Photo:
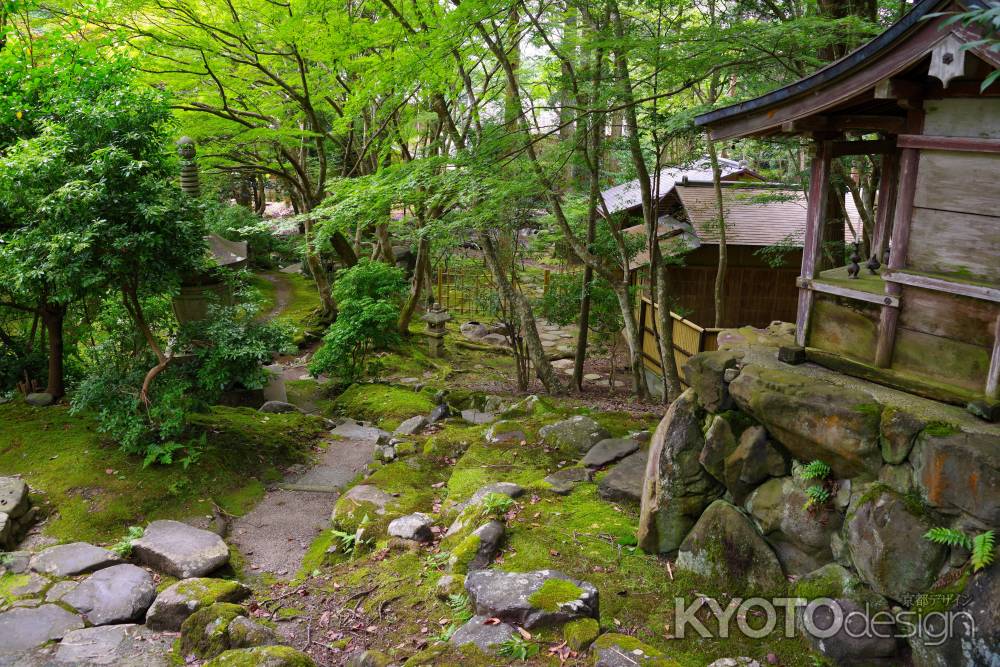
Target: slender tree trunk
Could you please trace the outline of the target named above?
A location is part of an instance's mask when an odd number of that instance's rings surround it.
[[[426,236],[420,238],[418,245],[417,256],[411,283],[410,295],[401,311],[398,326],[400,334],[406,337],[410,335],[409,328],[412,317],[418,304],[422,289],[430,247],[430,240]]]
[[[511,284],[499,260],[495,245],[487,233],[481,231],[477,233],[486,261],[503,296],[513,307],[523,333],[529,356],[534,366],[538,377],[548,393],[558,395],[566,393],[545,353],[537,328],[537,323],[529,303],[524,295]]]
[[[306,221],[304,233],[306,242],[306,261],[308,265],[322,303],[322,309],[321,316],[324,321],[332,321],[336,315],[336,305],[332,297],[330,281],[320,255],[313,245],[314,234],[311,221]]]
[[[637,394],[640,399],[648,399],[649,395],[642,354],[642,333],[636,319],[627,283],[617,282],[613,284],[613,288],[623,314],[626,340],[630,351],[630,364],[634,385]]]
[[[717,211],[717,220],[719,240],[719,249],[717,271],[714,288],[714,304],[715,308],[714,321],[714,327],[723,327],[724,317],[725,282],[727,267],[727,249],[726,226],[721,180],[721,174],[715,142],[709,139],[708,144],[708,149],[713,177],[713,182]]]
[[[64,396],[65,392],[64,377],[64,343],[63,326],[65,314],[65,307],[57,304],[44,304],[40,310],[41,318],[47,332],[48,346],[48,372],[46,392],[50,394],[57,400]]]
[[[661,257],[657,264],[655,275],[657,290],[657,308],[659,331],[659,350],[661,357],[661,368],[664,375],[664,399],[669,403],[673,402],[681,393],[681,385],[675,357],[673,351],[673,331],[674,323],[671,312],[669,268],[663,264]],[[660,252],[657,247],[656,254]]]

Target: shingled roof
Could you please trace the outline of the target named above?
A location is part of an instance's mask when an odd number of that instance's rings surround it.
[[[660,171],[658,189],[661,198],[667,195],[676,185],[686,182],[712,183],[712,172],[707,158],[703,158],[686,167],[668,167]],[[608,213],[612,214],[632,209],[641,206],[641,194],[639,178],[604,190],[602,194]],[[736,161],[719,157],[720,169],[723,179],[732,179],[744,176],[760,180],[759,175]],[[650,176],[651,188],[655,189],[657,185],[655,177]]]

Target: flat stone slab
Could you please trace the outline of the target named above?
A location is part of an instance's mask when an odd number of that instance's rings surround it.
[[[372,426],[367,426],[350,419],[349,419],[330,431],[332,435],[348,440],[377,441],[384,432],[377,428]]]
[[[639,444],[636,440],[629,438],[611,438],[600,441],[590,449],[581,461],[582,465],[592,468],[599,468],[619,460],[638,450]]]
[[[180,578],[187,578],[205,575],[226,564],[229,559],[229,550],[224,541],[216,534],[206,530],[198,529],[177,521],[165,520],[151,522],[147,527],[142,538],[133,542],[133,553],[140,562],[166,574]]]
[[[102,625],[131,622],[142,618],[156,596],[155,587],[152,577],[145,569],[129,564],[122,564],[101,570],[91,575],[71,591],[61,597],[61,601],[83,614],[87,621],[93,625]]]
[[[140,625],[129,624],[94,627],[68,632],[58,646],[53,661],[58,664],[77,665],[113,665],[119,667],[167,667],[172,664],[169,655],[173,638],[157,634]]]
[[[427,418],[421,415],[416,415],[402,422],[394,431],[394,435],[399,435],[408,436],[418,434],[427,424]]]
[[[464,421],[474,424],[487,424],[496,420],[496,415],[492,413],[479,411],[471,409],[461,410],[461,416]]]
[[[515,634],[515,628],[506,623],[487,623],[488,616],[479,615],[474,617],[454,632],[449,640],[452,645],[460,647],[472,643],[482,652],[488,654],[495,654],[498,645],[510,639]]]
[[[43,591],[49,585],[50,580],[36,573],[29,573],[27,581],[23,584],[9,588],[8,591],[11,595],[17,597],[32,596]]]
[[[192,578],[177,582],[160,592],[146,614],[146,626],[152,630],[178,632],[184,620],[200,609],[218,602],[237,603],[250,595],[250,589],[239,582],[212,578]]]
[[[550,485],[550,490],[559,495],[567,495],[577,486],[581,483],[590,481],[591,477],[591,471],[586,468],[573,466],[559,470],[545,477],[543,481]]]
[[[615,465],[611,470],[601,481],[598,486],[599,495],[606,500],[640,502],[642,492],[648,453],[647,451],[637,451]]]
[[[465,585],[476,614],[492,617],[527,628],[560,625],[576,618],[589,617],[598,618],[598,591],[592,584],[573,579],[562,573],[554,570],[541,570],[530,572],[505,572],[494,570],[476,570],[467,576]]]
[[[34,571],[58,577],[67,577],[89,573],[121,563],[121,558],[111,551],[83,542],[78,542],[50,547],[35,555],[31,560],[30,568]]]
[[[0,614],[0,656],[26,652],[49,641],[61,638],[72,630],[82,629],[85,625],[82,618],[54,604],[46,604],[33,608],[16,608]]]

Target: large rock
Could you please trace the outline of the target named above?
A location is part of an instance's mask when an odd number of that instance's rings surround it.
[[[237,605],[228,603],[217,603],[196,611],[181,624],[180,648],[183,656],[193,655],[203,659],[215,657],[226,650],[278,644],[278,637],[274,631],[248,618],[246,610]]]
[[[760,426],[751,426],[744,431],[740,437],[738,445],[724,460],[724,477],[725,485],[732,495],[735,503],[741,504],[749,493],[759,484],[769,477],[779,477],[786,474],[788,466],[784,456],[769,439],[766,430]]]
[[[203,667],[315,667],[314,661],[306,654],[287,646],[272,645],[241,649],[228,650],[203,665]]]
[[[519,425],[515,422],[507,420],[501,420],[492,424],[487,430],[484,435],[485,442],[492,444],[500,444],[508,442],[520,442],[526,440],[526,435]]]
[[[705,433],[705,443],[699,457],[699,462],[719,483],[725,483],[725,459],[735,451],[738,443],[728,420],[719,414],[711,417],[708,428]]]
[[[769,369],[749,363],[729,386],[730,393],[738,406],[762,423],[770,434],[795,458],[801,461],[821,460],[829,464],[837,478],[851,477],[864,473],[875,476],[882,461],[879,436],[881,408],[867,393],[840,387],[826,381],[778,369]]]
[[[23,480],[12,477],[0,477],[0,513],[6,514],[12,519],[17,519],[27,512],[30,506],[27,484]]]
[[[910,456],[914,472],[914,478],[928,504],[947,514],[966,513],[989,527],[1000,526],[1000,456],[997,437],[984,434],[957,433],[943,436],[930,435],[926,431],[918,440]]]
[[[451,416],[451,411],[446,402],[436,405],[427,418],[427,424],[434,424]]]
[[[150,629],[162,631],[179,631],[183,621],[198,610],[218,602],[239,602],[250,594],[249,588],[236,581],[208,578],[192,578],[176,582],[159,593],[146,614],[146,624]]]
[[[629,438],[610,438],[598,442],[590,449],[581,461],[581,465],[592,468],[599,468],[622,459],[639,449],[639,444],[636,440]]]
[[[62,602],[69,605],[82,614],[91,625],[102,625],[131,622],[142,618],[152,603],[156,595],[155,588],[152,578],[146,570],[130,564],[120,564],[99,571],[89,576],[71,591],[60,598]]]
[[[45,604],[32,608],[15,608],[0,614],[0,656],[22,653],[52,640],[59,639],[71,631],[83,628],[84,623],[82,618],[54,604]]]
[[[215,533],[172,520],[159,520],[149,524],[141,538],[133,542],[132,548],[133,554],[139,561],[166,574],[180,578],[187,578],[203,576],[225,565],[229,559],[229,550],[224,541]]]
[[[806,482],[789,476],[769,480],[755,490],[747,500],[746,507],[762,532],[766,541],[772,546],[786,573],[794,575],[803,575],[833,561],[831,542],[842,526],[843,516],[830,506],[816,506],[806,509],[808,498],[805,493]]]
[[[598,485],[598,494],[606,500],[639,503],[641,499],[649,454],[649,450],[640,450],[626,457],[615,465],[600,481]]]
[[[761,591],[773,591],[783,586],[785,582],[781,567],[773,551],[757,531],[749,519],[733,505],[721,499],[712,503],[706,510],[679,547],[676,566],[715,579],[726,581],[728,590]]]
[[[701,430],[702,415],[698,407],[694,391],[689,388],[673,402],[657,428],[651,443],[645,475],[638,532],[639,545],[646,551],[652,553],[666,553],[676,550],[705,508],[722,494],[723,489],[698,461],[705,442]]]
[[[278,414],[297,412],[301,412],[300,408],[288,402],[276,400],[267,400],[258,410],[263,413]]]
[[[695,392],[699,403],[705,410],[715,413],[721,412],[732,407],[728,389],[724,378],[726,369],[735,368],[742,357],[742,353],[730,351],[711,351],[697,354],[691,357],[684,365],[685,376],[688,384]]]
[[[915,667],[952,667],[956,665],[972,665],[978,667],[995,667],[1000,664],[1000,567],[993,565],[975,575],[958,598],[958,603],[951,608],[951,616],[929,614],[924,618],[928,630],[925,637],[914,636],[909,639]]]
[[[480,570],[468,574],[465,585],[476,614],[499,619],[506,622],[528,628],[559,625],[577,618],[588,617],[598,618],[598,591],[592,584],[572,579],[563,573],[551,570],[544,570],[529,572],[505,572],[493,570]]]
[[[448,642],[458,647],[473,643],[482,652],[488,654],[495,654],[498,645],[510,639],[515,633],[515,628],[506,623],[489,622],[488,616],[477,615],[455,631]]]
[[[411,436],[420,432],[428,423],[427,418],[421,415],[416,415],[402,422],[394,431],[394,435]]]
[[[393,496],[373,485],[367,484],[360,484],[351,488],[337,500],[331,518],[333,523],[341,529],[350,532],[356,530],[366,515],[370,520],[386,515],[390,504],[394,502]]]
[[[924,539],[923,535],[935,524],[928,520],[919,509],[912,507],[904,497],[893,491],[877,486],[861,498],[847,520],[847,541],[852,561],[861,578],[880,594],[897,601],[904,601],[913,595],[927,591],[935,581],[948,555],[948,549]]]
[[[881,431],[882,435],[881,446],[883,460],[890,464],[899,464],[906,460],[921,430],[926,426],[926,422],[905,411],[890,407],[886,407],[882,414],[881,421]]]
[[[540,429],[539,434],[547,445],[573,453],[584,454],[600,441],[609,438],[610,434],[594,420],[584,415],[578,415],[565,420],[544,426]]]
[[[121,563],[121,559],[114,553],[106,549],[82,542],[77,542],[50,547],[40,552],[32,557],[30,567],[35,571],[57,577],[68,577],[92,572]]]
[[[172,639],[151,631],[140,625],[128,624],[93,627],[72,631],[66,634],[56,649],[54,660],[57,664],[78,665],[110,665],[118,667],[167,667],[173,664],[170,657]]]
[[[53,404],[55,399],[53,395],[45,392],[37,392],[33,393],[29,393],[25,398],[26,403],[35,407],[46,407]]]
[[[415,513],[392,520],[388,526],[388,536],[421,542],[429,542],[433,540],[433,533],[431,529],[433,526],[433,520],[429,515],[422,513]]]
[[[506,495],[511,498],[517,498],[524,494],[524,488],[515,483],[509,482],[496,482],[485,485],[476,490],[471,497],[464,501],[456,503],[447,508],[447,514],[462,513],[467,509],[477,505],[481,504],[486,497],[492,494]],[[449,534],[454,534],[453,530],[449,529]]]
[[[495,414],[481,411],[474,409],[463,409],[460,413],[462,419],[467,422],[473,424],[487,424],[496,420]]]
[[[545,477],[542,481],[549,485],[549,489],[554,493],[561,495],[568,495],[575,487],[584,482],[590,481],[591,477],[591,471],[583,467],[572,466],[558,470]]]

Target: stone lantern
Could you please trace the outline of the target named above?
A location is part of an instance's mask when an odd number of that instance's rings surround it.
[[[439,358],[444,356],[444,338],[446,334],[446,324],[453,317],[436,302],[431,307],[425,314],[420,318],[427,323],[428,353],[431,358]]]

